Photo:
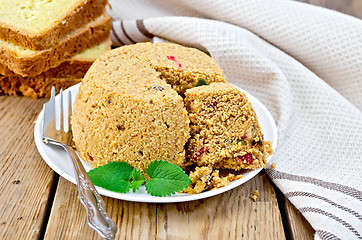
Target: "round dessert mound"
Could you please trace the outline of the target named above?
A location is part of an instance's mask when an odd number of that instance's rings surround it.
[[[125,54],[119,57],[119,51],[112,51],[94,64],[87,74],[82,83],[75,101],[72,122],[72,128],[76,147],[83,159],[89,162],[93,168],[113,161],[124,161],[144,172],[151,160],[166,160],[180,166],[185,158],[184,146],[189,136],[189,123],[182,99],[166,82],[160,79],[158,74],[147,62],[135,61],[130,54]]]
[[[145,169],[152,160],[166,160],[179,166],[183,166],[185,159],[185,151],[184,147],[189,137],[189,121],[182,98],[177,92],[182,93],[189,88],[213,82],[225,82],[225,78],[221,70],[212,58],[198,50],[184,47],[174,44],[162,44],[141,43],[117,48],[107,53],[95,61],[85,76],[80,87],[75,101],[72,122],[72,130],[76,147],[83,159],[90,163],[92,167],[104,165],[111,161],[125,161],[145,173]]]
[[[72,128],[75,145],[81,157],[93,167],[101,166],[113,161],[124,161],[137,168],[146,176],[146,169],[150,162],[156,160],[164,160],[177,165],[189,172],[192,183],[184,192],[192,194],[224,186],[242,176],[238,173],[221,176],[218,169],[229,169],[237,171],[241,169],[254,169],[265,166],[267,156],[272,153],[270,142],[264,141],[256,114],[246,96],[236,88],[226,83],[226,79],[221,69],[211,57],[197,49],[183,47],[179,45],[166,43],[161,44],[139,43],[118,48],[108,52],[96,60],[86,74],[79,89],[74,105],[72,120]]]
[[[200,166],[207,166],[219,169],[231,169],[235,170],[246,169],[255,169],[266,166],[266,157],[270,154],[271,148],[269,142],[264,141],[256,114],[253,108],[245,95],[236,88],[226,83],[213,83],[207,86],[203,86],[187,90],[186,93],[185,103],[191,123],[191,137],[188,143],[188,147],[189,153],[188,157],[190,163]]]

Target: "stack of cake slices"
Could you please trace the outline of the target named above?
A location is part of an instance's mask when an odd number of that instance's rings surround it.
[[[0,0],[0,56],[0,94],[21,95],[35,98],[42,97],[48,97],[51,87],[55,86],[57,90],[66,88],[80,81],[94,60],[110,49],[110,17],[105,13],[108,0],[34,0],[30,1],[16,0]]]

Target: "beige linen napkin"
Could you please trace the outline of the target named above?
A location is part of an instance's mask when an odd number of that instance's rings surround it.
[[[273,157],[267,168],[267,173],[278,187],[308,220],[316,232],[315,239],[362,239],[362,89],[362,20],[329,10],[294,1],[278,0],[217,0],[213,1],[201,0],[149,0],[129,1],[109,0],[112,8],[107,10],[113,19],[111,35],[114,45],[119,45],[151,40],[157,38],[199,48],[208,52],[220,65],[231,83],[236,83],[262,101],[273,115],[278,127],[278,145]],[[269,167],[272,162],[276,163],[275,170]]]

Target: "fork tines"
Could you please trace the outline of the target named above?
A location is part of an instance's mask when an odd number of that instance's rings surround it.
[[[59,131],[63,131],[67,133],[70,129],[70,121],[72,113],[72,98],[71,93],[72,92],[68,91],[65,97],[62,89],[60,89],[59,97],[56,101],[55,92],[55,87],[53,86],[51,90],[51,96],[48,102],[44,104],[44,110],[43,133],[45,133],[46,128],[51,122],[55,117],[55,128]]]

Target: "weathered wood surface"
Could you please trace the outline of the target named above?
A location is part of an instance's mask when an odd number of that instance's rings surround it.
[[[208,199],[184,203],[159,205],[157,209],[157,231],[159,239],[285,239],[282,221],[275,193],[273,188],[268,178],[263,172],[248,182],[230,191]],[[251,194],[254,190],[258,190],[260,194],[256,202],[251,199]]]
[[[136,203],[106,198],[107,210],[118,227],[117,239],[285,239],[283,227],[275,192],[266,175],[263,173],[243,185],[229,192],[207,199],[183,203],[167,204],[158,204]],[[78,200],[76,186],[62,178],[59,182],[45,237],[45,239],[101,239],[87,225],[85,221],[85,210]],[[251,192],[257,189],[261,193],[256,202],[250,200]]]
[[[101,239],[87,224],[85,218],[85,211],[78,199],[77,190],[75,185],[56,175],[41,158],[36,148],[33,137],[34,122],[45,100],[0,96],[0,239]],[[267,176],[263,172],[245,184],[231,191],[207,199],[183,203],[167,204],[153,204],[129,202],[105,197],[108,212],[119,228],[116,239],[285,239],[284,228],[288,229],[296,239],[313,239],[313,230],[307,228],[303,218],[292,205],[285,205],[286,212],[281,214],[273,186]],[[261,193],[256,203],[250,199],[251,192],[257,189]],[[282,216],[286,216],[290,223],[283,226]]]
[[[38,114],[42,107],[43,100],[37,100],[26,98],[20,98],[0,96],[0,239],[37,239],[40,234],[47,208],[48,201],[54,177],[54,173],[45,163],[41,158],[35,146],[33,138],[33,132],[34,122]]]
[[[60,178],[53,206],[44,239],[80,239],[102,239],[93,230],[89,228],[86,222],[86,213],[78,198],[77,189],[75,185],[62,178]],[[110,216],[117,224],[118,230],[116,239],[155,239],[156,213],[156,204],[139,203],[123,201],[106,197],[104,197],[105,202],[107,207],[107,211]]]

